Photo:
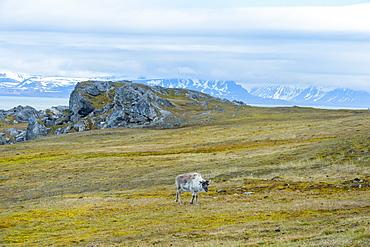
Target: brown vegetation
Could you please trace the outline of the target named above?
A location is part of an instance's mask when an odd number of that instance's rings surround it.
[[[184,100],[171,101],[177,106],[176,118],[185,119],[189,122],[177,128],[165,129],[119,129],[99,130],[47,137],[13,145],[0,146],[0,245],[9,246],[242,246],[366,246],[370,244],[370,206],[369,195],[370,173],[370,114],[364,111],[326,110],[294,107],[290,108],[256,108],[217,103],[204,104],[200,107],[188,106]],[[211,178],[210,192],[200,194],[200,206],[189,205],[190,193],[183,193],[185,205],[174,204],[176,189],[174,183],[176,175],[187,172],[200,172],[205,179]]]

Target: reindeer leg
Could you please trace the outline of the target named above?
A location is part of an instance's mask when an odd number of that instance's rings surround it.
[[[194,200],[196,196],[196,192],[192,191],[192,193],[191,191],[192,197],[190,201],[190,204],[193,204],[194,202]]]
[[[198,192],[195,192],[195,198],[196,200],[195,205],[198,205]]]
[[[175,202],[176,202],[180,201],[180,205],[182,205],[182,201],[181,194],[182,193],[181,189],[178,189],[176,194],[176,198]]]

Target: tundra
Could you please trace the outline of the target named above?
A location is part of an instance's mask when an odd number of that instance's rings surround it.
[[[198,192],[202,192],[203,191],[208,192],[208,188],[210,181],[211,180],[204,180],[199,173],[187,173],[185,174],[179,175],[177,176],[175,181],[177,188],[176,198],[175,202],[177,203],[179,200],[181,205],[182,205],[182,200],[181,195],[182,191],[189,192],[191,192],[192,196],[191,201],[190,199],[190,204],[193,204],[195,198],[195,205],[198,205]]]

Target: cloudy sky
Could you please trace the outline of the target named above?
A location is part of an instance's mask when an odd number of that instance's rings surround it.
[[[317,85],[340,87],[346,87],[370,91],[370,1],[348,0],[164,0],[0,0],[0,71],[8,71],[42,75],[82,76],[125,75],[129,77],[170,77],[233,80],[247,88],[258,84]]]

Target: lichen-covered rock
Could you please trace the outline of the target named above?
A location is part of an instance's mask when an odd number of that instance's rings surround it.
[[[41,111],[38,111],[32,107],[28,106],[19,106],[15,108],[14,109],[15,113],[14,114],[15,118],[20,122],[26,122],[31,118],[40,118],[42,115]]]
[[[79,120],[89,118],[93,124],[92,128],[113,128],[125,126],[127,127],[152,126],[160,123],[172,113],[161,108],[166,107],[174,107],[168,100],[161,98],[156,95],[157,92],[165,93],[165,90],[157,88],[154,90],[146,86],[125,81],[113,83],[112,82],[88,81],[77,84],[75,90],[72,92],[69,103],[69,108],[71,112],[70,122],[74,123],[74,129],[79,131],[86,130],[87,126]],[[94,121],[91,120],[95,117]]]
[[[14,137],[14,141],[15,143],[22,142],[26,140],[26,131],[22,130],[18,133],[20,134],[18,134]]]
[[[40,118],[42,115],[42,111],[39,111],[30,106],[22,106],[20,105],[18,106],[8,110],[0,110],[0,120],[4,120],[2,121],[8,120],[5,122],[11,123],[8,118],[7,120],[6,117],[12,117],[15,121],[20,122],[28,122],[28,120],[32,117],[36,118]]]
[[[72,114],[69,119],[73,122],[78,122],[78,120],[85,117],[95,110],[97,107],[90,101],[100,95],[114,89],[110,82],[102,81],[89,81],[83,82],[78,83],[73,91],[70,96],[69,103],[69,109]],[[104,104],[106,102],[99,102],[100,104]]]
[[[9,128],[11,129],[6,129],[5,132],[9,134],[11,136],[17,135],[22,131],[20,129],[14,128]]]
[[[26,140],[31,140],[33,139],[42,137],[47,135],[48,134],[48,130],[44,124],[39,123],[38,119],[31,117],[29,120],[26,132]]]
[[[0,137],[0,145],[6,145],[11,144],[10,138],[2,136],[1,134]]]
[[[186,96],[190,99],[194,100],[205,99],[209,98],[209,95],[199,92],[194,91],[190,91],[186,93]]]
[[[39,111],[30,106],[18,106],[8,110],[0,110],[0,121],[3,121],[10,126],[9,127],[20,122],[27,122],[31,119],[34,119],[42,117],[42,111]],[[0,145],[13,144],[19,142],[26,141],[26,131],[24,128],[20,128],[16,127],[17,128],[11,128],[5,129],[0,132]]]
[[[71,95],[69,100],[69,104],[70,110],[71,110],[75,120],[79,120],[78,119],[86,116],[94,110],[94,105],[87,100],[81,93],[75,90],[71,93]],[[77,119],[76,117],[77,115]]]
[[[114,111],[111,115],[108,120],[109,125],[113,127],[117,127],[122,125],[126,125],[131,123],[140,124],[150,123],[157,117],[156,106],[150,103],[148,99],[155,98],[155,97],[151,92],[142,88],[137,85],[127,85],[117,88],[113,103],[114,105]]]

